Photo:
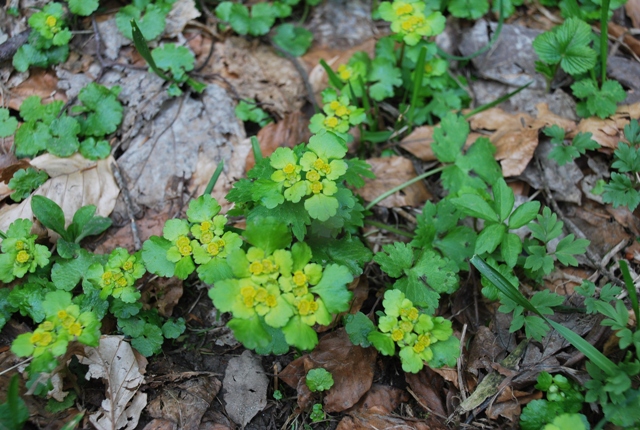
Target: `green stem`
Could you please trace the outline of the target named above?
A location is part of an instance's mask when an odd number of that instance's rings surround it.
[[[7,238],[7,237],[6,233],[0,230],[0,239],[4,239],[3,240]]]
[[[401,48],[400,55],[398,61],[397,67],[400,68],[402,68],[402,64],[404,57],[406,43],[403,41],[401,44]]]
[[[607,65],[608,43],[608,15],[610,3],[610,0],[602,0],[602,4],[600,20],[600,26],[601,34],[600,45],[601,67],[601,89],[606,81],[607,77]]]
[[[398,235],[412,239],[414,236],[412,233],[404,231],[381,222],[373,220],[366,220],[363,222],[367,225],[370,225],[393,233]]]
[[[220,162],[217,167],[206,187],[204,192],[203,195],[210,195],[218,179],[222,172],[224,165],[224,161],[220,161]]]
[[[310,6],[309,5],[305,0],[304,2],[304,7],[303,14],[299,22],[301,24],[303,24],[306,20],[308,16],[310,10]]]
[[[636,331],[640,329],[640,310],[637,293],[635,287],[634,283],[628,268],[627,262],[624,260],[619,260],[619,266],[623,276],[628,293],[632,308],[634,312],[636,319]]]
[[[413,85],[413,89],[408,115],[408,122],[409,128],[408,133],[411,133],[414,123],[413,119],[414,117],[415,107],[417,103],[420,91],[422,87],[422,82],[425,70],[426,47],[422,47],[419,54],[416,66]]]
[[[263,157],[259,142],[256,136],[252,136],[251,139],[252,150],[254,155],[255,162],[258,163]]]
[[[368,204],[365,208],[365,210],[368,210],[381,201],[393,194],[405,188],[410,185],[444,170],[448,166],[444,165],[439,167],[432,170],[426,172],[392,189],[387,191],[379,196]]]

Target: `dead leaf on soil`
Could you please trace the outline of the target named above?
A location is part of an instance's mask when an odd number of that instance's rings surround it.
[[[325,411],[330,413],[343,411],[353,406],[371,387],[373,379],[375,360],[378,352],[373,348],[364,348],[352,344],[345,330],[342,328],[323,337],[313,352],[293,361],[279,374],[280,378],[290,386],[298,390],[298,404],[301,409],[306,409],[311,404],[311,394],[305,383],[305,376],[310,369],[323,367],[332,374],[335,384],[327,393],[324,399]]]
[[[307,142],[311,134],[308,128],[309,121],[299,110],[290,114],[286,114],[283,119],[275,123],[270,123],[264,127],[257,133],[257,137],[263,156],[268,157],[279,147],[287,147],[292,148],[296,145],[303,142]],[[245,171],[249,171],[255,165],[255,161],[253,151],[250,151],[247,158]]]
[[[413,421],[405,420],[401,418],[375,414],[357,414],[353,414],[343,418],[338,425],[336,430],[370,430],[387,429],[410,430],[435,430],[446,429],[446,426],[437,427],[433,425],[429,425],[420,421]]]
[[[163,36],[169,38],[178,37],[182,32],[189,21],[199,17],[201,14],[196,7],[195,0],[178,0],[172,5],[172,9],[166,17],[166,24]]]
[[[373,384],[370,390],[362,397],[358,403],[351,408],[348,412],[366,413],[373,414],[388,415],[397,408],[400,404],[409,400],[409,396],[406,391],[398,388],[380,384]]]
[[[491,363],[496,362],[499,356],[505,349],[500,345],[494,333],[488,327],[480,325],[471,343],[469,353],[466,359],[467,363],[467,370],[477,377],[479,374],[479,370],[490,370]]]
[[[31,165],[46,172],[51,177],[31,195],[42,195],[54,201],[60,205],[65,214],[65,224],[69,225],[75,212],[81,207],[92,204],[96,206],[96,214],[102,216],[109,216],[115,205],[119,190],[114,180],[110,165],[115,161],[111,156],[104,160],[93,161],[83,158],[79,153],[67,158],[59,158],[49,154],[45,154],[31,160]],[[15,219],[22,218],[33,220],[33,214],[31,210],[31,196],[18,204],[5,206],[0,211],[0,230],[5,231]],[[50,232],[50,237],[57,240],[57,235]]]
[[[416,396],[419,403],[422,407],[426,407],[428,412],[434,413],[440,416],[447,416],[446,407],[443,398],[445,385],[442,377],[426,366],[418,374],[410,373],[405,373],[405,379],[413,392]]]
[[[640,0],[628,0],[625,5],[625,10],[627,15],[631,20],[635,29],[640,29]]]
[[[209,407],[221,388],[221,384],[219,380],[213,376],[199,375],[177,384],[166,384],[161,391],[159,396],[150,401],[146,410],[151,417],[161,419],[168,420],[178,426],[178,428],[188,430],[195,430],[199,428],[203,415]]]
[[[241,176],[244,171],[244,161],[249,148],[243,145],[244,131],[234,112],[232,100],[220,86],[210,84],[199,99],[185,97],[174,99],[166,103],[165,108],[133,140],[126,151],[117,161],[129,187],[131,198],[137,204],[160,210],[174,201],[180,203],[187,183],[188,194],[200,195],[220,160],[225,162],[224,171],[215,189],[214,197],[223,197],[229,189],[229,183],[232,178]],[[118,206],[118,216],[124,217],[121,212],[125,208]]]
[[[94,252],[98,254],[107,254],[117,247],[121,247],[125,248],[131,253],[136,252],[134,241],[131,229],[130,221],[127,218],[123,219],[115,214],[111,217],[114,219],[114,224],[119,225],[126,224],[115,231],[111,230],[109,235],[97,246]],[[153,235],[161,236],[163,228],[167,220],[173,218],[172,210],[168,207],[159,212],[149,209],[144,212],[144,216],[140,219],[136,219],[136,223],[140,240],[144,241]]]
[[[417,176],[412,161],[407,158],[398,156],[375,158],[365,160],[371,165],[371,168],[377,179],[365,179],[366,185],[360,189],[360,194],[365,201],[372,201],[383,193],[396,187],[416,177]],[[397,192],[378,203],[379,206],[388,207],[410,206],[414,207],[421,206],[433,197],[421,180]]]
[[[607,119],[601,119],[597,117],[591,117],[581,120],[574,133],[568,133],[567,137],[571,138],[580,132],[588,132],[592,133],[592,139],[605,148],[617,149],[619,141],[627,142],[624,136],[623,128],[628,124],[630,119],[636,118],[640,118],[640,103],[636,103],[631,105],[619,105],[616,111],[616,114]]]
[[[239,357],[234,357],[229,362],[225,374],[223,382],[226,410],[232,420],[244,428],[257,413],[264,409],[267,404],[266,394],[269,382],[263,370],[260,358],[249,350],[245,350]]]
[[[144,287],[142,291],[142,302],[154,309],[157,309],[159,314],[164,317],[171,317],[174,308],[183,294],[183,281],[175,277],[169,278],[158,277],[148,282]]]
[[[298,72],[290,61],[280,56],[268,45],[260,44],[258,40],[251,42],[239,37],[230,37],[223,42],[215,44],[213,59],[201,72],[218,74],[231,84],[234,93],[241,98],[252,99],[262,103],[264,109],[272,113],[277,117],[282,119],[286,114],[299,111],[305,102],[306,94],[303,82]],[[202,41],[202,48],[204,52],[208,52],[212,40],[206,39]]]
[[[636,39],[629,33],[628,29],[617,24],[613,22],[608,22],[608,34],[612,36],[617,39],[622,38],[623,43],[627,45],[636,55],[640,55],[640,41]]]
[[[11,109],[18,110],[24,99],[30,96],[37,95],[46,103],[50,103],[54,100],[58,100],[67,101],[67,97],[65,93],[58,90],[58,79],[54,70],[36,69],[32,69],[27,79],[15,87],[10,90],[11,98],[9,99],[8,106]]]
[[[134,429],[137,425],[141,412],[147,404],[147,394],[139,391],[144,381],[144,373],[147,362],[145,358],[134,352],[129,343],[125,342],[123,336],[115,336],[103,335],[97,348],[85,347],[85,356],[79,358],[82,364],[89,365],[89,369],[85,377],[87,380],[94,379],[102,379],[106,386],[106,398],[102,403],[100,411],[90,415],[90,421],[98,430],[114,430],[124,428],[128,430]]]

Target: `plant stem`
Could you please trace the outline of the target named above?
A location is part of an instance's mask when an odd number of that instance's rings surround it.
[[[414,236],[412,233],[401,230],[378,221],[372,220],[366,220],[363,222],[367,225],[369,225],[383,229],[398,235],[412,239]]]
[[[365,208],[365,210],[368,210],[378,203],[396,192],[401,190],[414,183],[415,183],[432,175],[441,172],[447,165],[443,165],[439,167],[426,172],[392,189],[387,191],[379,196],[368,204]]]
[[[600,18],[600,27],[601,32],[600,45],[601,67],[601,89],[606,81],[607,75],[607,65],[608,43],[608,15],[610,3],[610,0],[602,0],[601,14]]]
[[[7,237],[6,233],[0,230],[0,239],[4,239],[3,240],[7,238]]]
[[[306,20],[308,16],[310,9],[309,4],[305,1],[304,0],[304,5],[303,14],[299,22],[301,24],[303,24]]]
[[[409,134],[413,128],[414,122],[414,117],[415,107],[417,103],[420,91],[422,87],[422,82],[425,70],[426,47],[422,47],[419,54],[417,62],[414,77],[413,88],[408,115]]]
[[[258,161],[262,160],[263,157],[259,142],[256,136],[252,136],[251,139],[252,150],[254,155],[255,162],[258,163]]]
[[[402,41],[401,46],[400,57],[399,55],[397,66],[398,68],[402,68],[402,64],[404,57],[405,48],[406,44],[404,41]]]

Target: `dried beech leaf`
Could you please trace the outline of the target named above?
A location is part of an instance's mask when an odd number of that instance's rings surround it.
[[[436,126],[421,126],[416,128],[413,132],[404,138],[400,143],[400,147],[401,147],[420,159],[424,161],[433,161],[437,159],[431,148],[433,141],[433,131]],[[465,150],[474,143],[476,139],[483,136],[481,133],[470,132],[464,146]]]
[[[65,214],[66,226],[70,223],[74,214],[80,207],[88,205],[96,205],[96,215],[109,216],[115,205],[119,190],[113,176],[110,165],[115,161],[111,156],[103,160],[93,161],[83,158],[79,153],[67,158],[59,158],[49,154],[45,154],[31,160],[31,165],[46,172],[51,177],[33,193],[47,197],[60,205]],[[0,230],[5,231],[14,220],[21,218],[33,220],[33,214],[31,210],[31,196],[19,204],[4,206],[0,212]],[[57,240],[57,235],[50,233],[51,238]]]
[[[260,358],[250,351],[246,350],[238,357],[234,357],[229,362],[225,374],[223,382],[226,410],[232,420],[244,428],[255,415],[266,407],[267,403],[266,395],[269,382],[262,366]]]
[[[138,391],[144,382],[143,372],[146,365],[146,359],[142,358],[138,359],[129,343],[125,342],[123,336],[113,336],[103,335],[100,340],[100,345],[96,348],[85,347],[85,357],[80,357],[80,362],[90,367],[85,377],[87,380],[94,379],[102,379],[106,386],[106,399],[102,402],[100,411],[90,416],[90,421],[98,430],[115,430],[123,428],[130,430],[136,428],[141,413],[147,403],[147,394],[142,392]]]
[[[360,191],[360,195],[367,201],[372,201],[380,195],[416,177],[415,169],[411,160],[407,158],[396,156],[391,157],[375,158],[365,160],[370,164],[377,179],[366,179],[366,184]],[[384,199],[378,205],[386,207],[412,206],[413,207],[421,206],[432,197],[423,182],[419,181]]]

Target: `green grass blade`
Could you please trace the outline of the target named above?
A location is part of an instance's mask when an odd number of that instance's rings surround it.
[[[138,52],[148,64],[151,69],[159,76],[163,79],[167,81],[173,81],[159,69],[154,61],[146,41],[139,28],[135,20],[131,20],[132,34],[135,47]]]
[[[426,172],[392,189],[387,191],[380,195],[368,204],[365,208],[365,210],[369,210],[378,203],[396,192],[401,190],[414,183],[424,179],[432,175],[442,171],[447,166],[442,166]]]
[[[218,179],[222,172],[224,166],[224,162],[225,161],[221,160],[211,178],[207,185],[207,186],[203,194],[204,195],[210,195]]]
[[[507,100],[523,90],[529,86],[534,82],[530,80],[530,82],[507,94],[495,100],[484,105],[478,107],[474,109],[470,112],[463,116],[467,119],[474,115],[491,108]]]
[[[513,285],[496,270],[485,262],[479,256],[475,255],[469,260],[478,270],[479,272],[492,282],[499,291],[525,309],[536,314],[545,320],[549,324],[569,342],[604,372],[610,375],[617,373],[617,366],[596,348],[574,332],[558,323],[549,319],[538,311]]]
[[[263,156],[259,143],[259,142],[256,136],[252,136],[250,140],[251,140],[252,149],[254,156],[255,162],[257,163],[258,161],[262,160]]]
[[[341,89],[343,85],[341,80],[340,79],[327,63],[322,59],[320,59],[319,63],[325,70],[328,76],[330,84],[336,88],[337,89]]]
[[[600,21],[601,37],[600,41],[601,73],[601,87],[606,82],[607,78],[607,73],[608,41],[608,13],[610,4],[610,0],[602,0],[601,12]]]
[[[631,303],[636,319],[636,330],[640,330],[640,312],[637,293],[635,287],[634,283],[632,278],[626,261],[620,259],[619,264],[628,293]]]

